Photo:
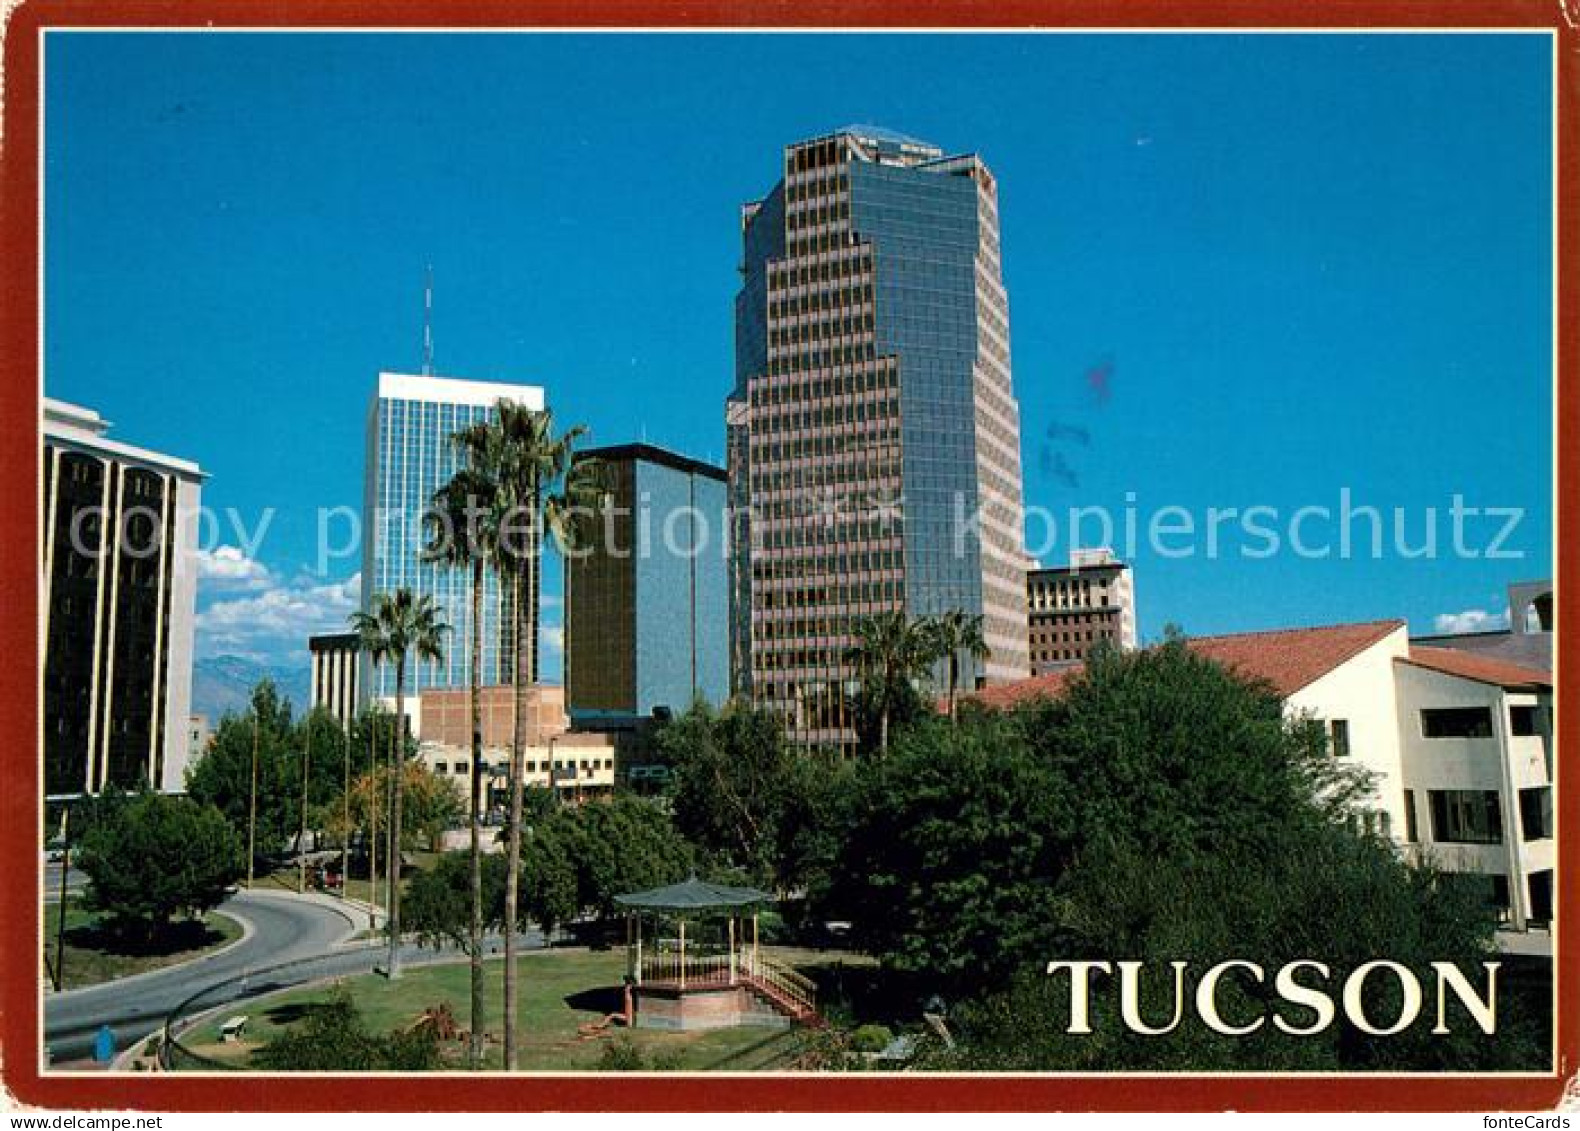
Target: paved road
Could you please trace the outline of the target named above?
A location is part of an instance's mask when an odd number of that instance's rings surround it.
[[[358,927],[335,907],[282,894],[241,892],[227,900],[221,909],[251,929],[248,937],[213,956],[148,974],[44,997],[45,1039],[56,1062],[90,1056],[93,1037],[101,1025],[108,1024],[117,1036],[117,1049],[159,1027],[170,1010],[201,987],[241,975],[252,969],[332,951],[352,936]]]
[[[387,947],[378,943],[345,945],[354,933],[366,926],[363,916],[353,913],[355,923],[333,904],[283,893],[241,891],[220,908],[249,927],[251,933],[239,943],[210,957],[137,977],[44,997],[45,1039],[55,1063],[91,1057],[94,1034],[107,1023],[115,1034],[117,1052],[159,1028],[170,1011],[204,987],[228,983],[198,1003],[200,1009],[322,978],[368,973],[387,956]],[[433,961],[437,952],[407,943],[402,950],[404,962]],[[257,977],[246,976],[257,970],[295,962],[291,969]],[[541,935],[532,932],[522,937],[524,948],[543,946]]]

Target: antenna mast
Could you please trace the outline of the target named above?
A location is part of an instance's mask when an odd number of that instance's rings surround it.
[[[431,263],[426,267],[424,307],[423,357],[422,372],[424,376],[433,376],[433,347],[432,324],[433,300],[433,273]]]

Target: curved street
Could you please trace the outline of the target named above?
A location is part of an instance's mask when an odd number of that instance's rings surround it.
[[[324,899],[270,891],[243,891],[228,899],[219,909],[244,924],[249,933],[239,942],[215,954],[161,970],[44,998],[45,1043],[53,1063],[84,1060],[92,1056],[94,1035],[106,1023],[114,1033],[117,1053],[159,1028],[170,1011],[206,987],[228,983],[198,1004],[199,1010],[323,978],[369,973],[387,957],[387,946],[379,940],[347,945],[355,934],[366,927],[365,913]],[[460,953],[450,948],[437,951],[408,942],[402,948],[403,961],[414,964]],[[544,945],[540,931],[521,935],[524,949]],[[500,937],[490,935],[490,954],[501,948]],[[288,970],[273,969],[287,963],[297,963]],[[260,970],[261,977],[246,976]]]
[[[242,923],[249,933],[242,940],[213,955],[146,974],[44,997],[45,1042],[55,1063],[91,1057],[94,1034],[107,1023],[116,1035],[117,1051],[159,1027],[170,1010],[204,986],[245,974],[251,970],[318,954],[333,953],[359,929],[347,914],[328,904],[285,894],[243,891],[228,899],[219,909]],[[370,948],[358,947],[340,951],[339,956],[372,959],[359,953]]]

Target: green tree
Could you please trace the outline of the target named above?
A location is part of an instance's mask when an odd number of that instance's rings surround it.
[[[844,659],[854,670],[862,685],[862,692],[879,720],[878,749],[885,754],[889,748],[891,724],[900,705],[916,697],[915,687],[938,657],[935,635],[930,621],[913,619],[903,610],[893,610],[858,619],[852,626],[854,641],[845,650]]]
[[[405,679],[407,658],[443,660],[443,636],[450,630],[433,598],[401,588],[390,594],[374,594],[371,609],[352,614],[351,621],[360,638],[363,650],[390,663],[395,668],[397,731],[405,735]],[[388,923],[389,943],[387,975],[391,980],[400,977],[399,949],[401,936],[400,900],[403,782],[404,774],[393,775],[390,830],[389,893]],[[403,742],[397,746],[403,764],[405,752]]]
[[[176,915],[198,916],[225,900],[228,888],[246,871],[240,837],[216,808],[186,798],[167,796],[144,790],[101,812],[80,840],[74,863],[89,877],[88,906],[105,914],[108,929],[143,946],[152,942]]]
[[[769,709],[734,700],[718,712],[700,702],[662,728],[657,739],[663,757],[675,773],[672,800],[675,825],[687,839],[726,866],[742,869],[760,883],[772,882],[777,877],[780,828],[789,801],[797,755],[786,742],[779,717]]]
[[[1075,855],[1072,803],[1010,722],[995,720],[991,725],[951,728],[937,721],[903,731],[889,757],[860,766],[824,901],[828,917],[850,919],[857,944],[879,955],[890,969],[924,976],[946,992],[973,992],[999,984],[1029,960],[1057,913],[1053,883]]]
[[[1386,955],[1417,968],[1424,981],[1429,960],[1448,959],[1468,969],[1491,955],[1492,918],[1449,877],[1404,862],[1390,842],[1355,831],[1371,782],[1328,755],[1319,726],[1285,718],[1276,692],[1228,672],[1174,640],[1139,653],[1101,652],[1058,701],[1043,701],[1011,713],[965,712],[956,726],[934,723],[904,732],[889,759],[861,765],[825,906],[853,921],[856,937],[894,969],[949,997],[959,1050],[936,1054],[934,1066],[1010,1069],[1348,1069],[1494,1066],[1518,1060],[1536,1046],[1522,1033],[1374,1039],[1339,1024],[1321,1039],[1292,1037],[1267,1024],[1251,1039],[1227,1040],[1188,1016],[1168,1037],[1131,1037],[1116,1023],[1112,986],[1093,992],[1094,1036],[1067,1036],[1052,1019],[1069,1016],[1068,981],[1041,975],[1050,959],[1135,959],[1148,963],[1155,976],[1143,986],[1143,1015],[1167,1020],[1173,1009],[1170,960],[1186,959],[1199,971],[1227,958],[1250,958],[1271,972],[1295,957],[1321,956],[1338,980],[1363,961]],[[1265,1011],[1267,991],[1248,983],[1223,987],[1223,1011],[1234,1021]],[[1527,1025],[1530,1013],[1516,1010],[1515,1029]]]
[[[928,621],[933,638],[933,651],[947,665],[947,713],[951,719],[956,718],[956,696],[960,681],[962,656],[974,661],[985,661],[991,655],[983,634],[983,616],[956,609],[948,611]]]
[[[224,715],[206,752],[186,769],[187,792],[196,802],[216,806],[246,844],[253,806],[253,769],[255,742],[257,750],[255,860],[256,864],[282,853],[298,828],[300,768],[297,728],[293,724],[290,703],[281,699],[273,683],[265,678],[254,688],[247,713]]]
[[[407,924],[423,944],[436,949],[447,944],[455,946],[468,955],[481,958],[483,949],[482,936],[472,932],[471,864],[469,852],[449,852],[441,855],[433,868],[418,873],[412,878],[405,900]],[[499,854],[488,854],[483,858],[481,870],[481,915],[486,930],[499,929],[504,923],[504,859]]]
[[[518,918],[521,880],[522,810],[525,785],[524,756],[526,746],[525,689],[533,677],[536,641],[530,638],[527,610],[540,607],[542,533],[566,556],[580,547],[585,524],[602,496],[601,467],[595,460],[575,460],[574,449],[587,430],[578,424],[556,435],[552,413],[501,399],[491,417],[459,432],[454,439],[469,467],[486,487],[496,522],[492,544],[494,560],[509,587],[513,637],[518,648],[513,669],[514,697],[507,838],[506,918],[511,922]],[[505,946],[504,1009],[505,1068],[517,1068],[515,1017],[518,992],[515,936],[507,931]]]
[[[692,851],[661,807],[649,800],[627,795],[606,802],[559,809],[535,834],[549,840],[560,840],[577,871],[577,910],[606,918],[616,912],[615,896],[684,880],[692,866]]]

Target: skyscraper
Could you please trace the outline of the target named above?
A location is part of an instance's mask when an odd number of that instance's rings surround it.
[[[423,560],[425,535],[422,518],[436,490],[450,479],[461,464],[451,438],[459,430],[492,416],[499,400],[509,400],[536,411],[545,406],[541,387],[471,381],[434,376],[381,373],[369,411],[364,506],[362,608],[369,609],[373,595],[405,587],[436,600],[450,629],[442,662],[408,660],[406,691],[414,705],[422,688],[465,687],[469,684],[471,627],[470,572]],[[481,617],[482,684],[511,683],[516,658],[507,597],[494,570],[487,569]],[[383,664],[358,681],[365,697],[390,698],[395,694],[395,672]],[[529,607],[525,622],[531,637],[529,681],[537,679],[537,578],[528,578]]]
[[[570,719],[579,726],[612,729],[634,727],[662,707],[679,715],[699,696],[716,705],[728,698],[727,567],[724,551],[727,476],[720,468],[645,443],[586,449],[577,459],[597,459],[603,467],[608,502],[599,534],[589,540],[588,550],[567,562],[566,688]]]
[[[958,609],[983,615],[989,660],[964,669],[986,683],[1022,678],[1029,669],[1018,410],[1011,384],[1007,301],[1001,279],[996,182],[983,161],[874,127],[851,126],[785,149],[782,178],[767,196],[742,208],[742,285],[736,301],[736,386],[726,405],[733,523],[731,645],[735,688],[782,711],[798,741],[849,745],[851,674],[842,659],[854,618],[897,608],[917,616]]]
[[[44,401],[42,509],[41,741],[47,795],[97,793],[111,785],[130,790],[144,780],[158,790],[181,790],[191,747],[188,731],[195,613],[197,515],[204,473],[195,464],[108,438],[109,423],[92,410],[53,400]]]

